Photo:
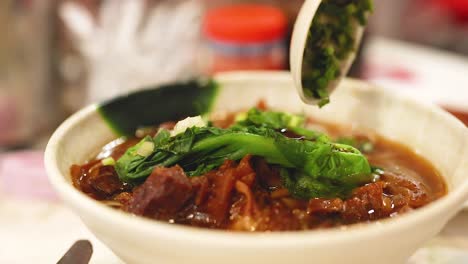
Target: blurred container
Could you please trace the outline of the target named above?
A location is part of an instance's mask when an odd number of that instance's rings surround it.
[[[375,10],[374,14],[371,18],[370,28],[372,33],[382,36],[389,37],[431,46],[461,53],[468,54],[468,0],[395,0],[391,1],[385,0],[375,0]]]
[[[203,23],[204,51],[205,58],[203,59],[205,71],[210,74],[223,71],[240,70],[251,70],[262,69],[271,70],[284,69],[286,66],[287,51],[285,39],[287,32],[287,19],[284,13],[279,9],[268,5],[252,4],[239,4],[237,5],[229,5],[211,9],[206,12]]]
[[[433,8],[440,9],[447,14],[451,28],[451,37],[446,40],[445,47],[448,49],[468,55],[468,0],[432,0],[432,4]]]
[[[67,85],[65,98],[68,109],[79,108],[82,103],[94,103],[136,90],[165,83],[189,79],[199,75],[199,70],[196,66],[200,36],[199,32],[202,8],[199,0],[136,0],[102,1],[77,0],[60,2],[59,13],[63,23],[66,36],[72,41],[67,54],[63,57],[61,70],[62,76]],[[82,102],[76,103],[76,96],[84,98]],[[84,96],[79,96],[81,91]]]
[[[0,43],[0,147],[15,147],[35,142],[42,134],[50,131],[61,113],[57,110],[58,104],[58,91],[54,90],[53,80],[54,72],[54,27],[55,1],[28,1],[2,0],[0,4],[0,27],[4,27],[0,32],[5,32]]]

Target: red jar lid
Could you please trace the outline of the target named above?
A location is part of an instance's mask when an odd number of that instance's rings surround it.
[[[433,2],[437,7],[442,8],[452,14],[456,20],[460,23],[464,23],[464,24],[468,23],[468,1],[466,0],[433,0],[432,4]]]
[[[284,37],[287,29],[287,19],[283,12],[279,9],[268,5],[248,4],[241,4],[237,5],[230,5],[208,10],[205,16],[203,26],[203,32],[207,38],[217,41],[244,44],[250,43],[274,41]]]

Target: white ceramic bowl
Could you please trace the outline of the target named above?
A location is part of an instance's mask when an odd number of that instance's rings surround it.
[[[316,107],[303,105],[296,93],[290,75],[284,72],[239,72],[217,76],[217,79],[223,87],[216,102],[215,109],[221,111],[250,107],[263,97],[272,107],[293,111],[303,111],[318,118],[337,123],[352,123],[360,127],[373,129],[381,135],[409,146],[434,164],[444,177],[449,187],[448,195],[420,209],[402,216],[377,222],[327,230],[295,232],[254,234],[217,231],[168,224],[138,217],[110,208],[88,197],[73,187],[70,181],[69,168],[72,164],[81,163],[90,158],[106,143],[116,137],[97,113],[96,106],[89,106],[74,115],[61,125],[52,137],[47,147],[45,161],[50,180],[63,199],[81,218],[91,231],[123,260],[129,263],[270,263],[401,263],[426,241],[438,233],[446,223],[461,207],[468,195],[468,130],[453,117],[435,106],[422,104],[360,81],[346,80],[338,87],[332,97],[332,103],[319,111]]]

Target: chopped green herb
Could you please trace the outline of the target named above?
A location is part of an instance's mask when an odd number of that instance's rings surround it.
[[[105,166],[114,166],[116,162],[115,162],[114,158],[110,157],[104,159],[100,162]]]
[[[329,103],[329,95],[327,89],[328,85],[339,77],[341,62],[347,59],[355,49],[355,34],[358,25],[364,26],[367,22],[367,17],[373,8],[373,4],[372,0],[323,0],[318,9],[312,22],[308,37],[304,54],[302,73],[302,85],[306,96],[319,99],[319,106],[323,106]]]
[[[370,153],[370,152],[374,151],[374,144],[372,142],[368,141],[367,141],[363,143],[362,143],[359,148],[362,152],[366,153]]]
[[[374,175],[373,180],[373,182],[375,182],[379,180],[380,178],[384,173],[384,169],[379,167],[373,166],[371,166],[371,170],[373,175]]]
[[[153,152],[154,148],[154,144],[153,142],[145,141],[147,142],[143,142],[141,146],[136,150],[136,154],[143,157],[147,157],[148,156]]]

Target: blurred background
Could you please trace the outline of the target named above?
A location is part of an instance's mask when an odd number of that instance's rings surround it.
[[[0,15],[3,39],[0,43],[0,149],[42,148],[50,134],[63,119],[85,105],[136,89],[204,74],[243,69],[288,69],[288,47],[291,30],[302,2],[298,0],[165,0],[1,0]],[[350,74],[354,77],[364,78],[389,88],[412,94],[421,99],[435,101],[467,121],[468,103],[468,0],[375,0],[375,11],[371,19],[360,54]]]
[[[52,132],[64,119],[85,105],[141,88],[231,70],[288,70],[290,33],[303,0],[60,0],[0,0],[0,218],[1,248],[0,263],[21,263],[21,257],[36,254],[36,263],[53,263],[76,238],[84,237],[93,238],[74,216],[62,206],[48,184],[43,165],[43,150]],[[468,124],[468,0],[375,0],[375,10],[372,16],[358,56],[350,73],[352,77],[365,79],[397,92],[405,93],[417,99],[437,103]],[[459,229],[468,219],[467,214],[455,220],[458,224],[442,233],[468,236],[467,229]],[[108,260],[111,254],[95,240],[97,258],[102,258],[102,263],[119,263]],[[44,238],[43,232],[47,232],[48,243],[35,243]],[[13,248],[26,249],[30,254],[23,255],[23,251],[16,252]]]

